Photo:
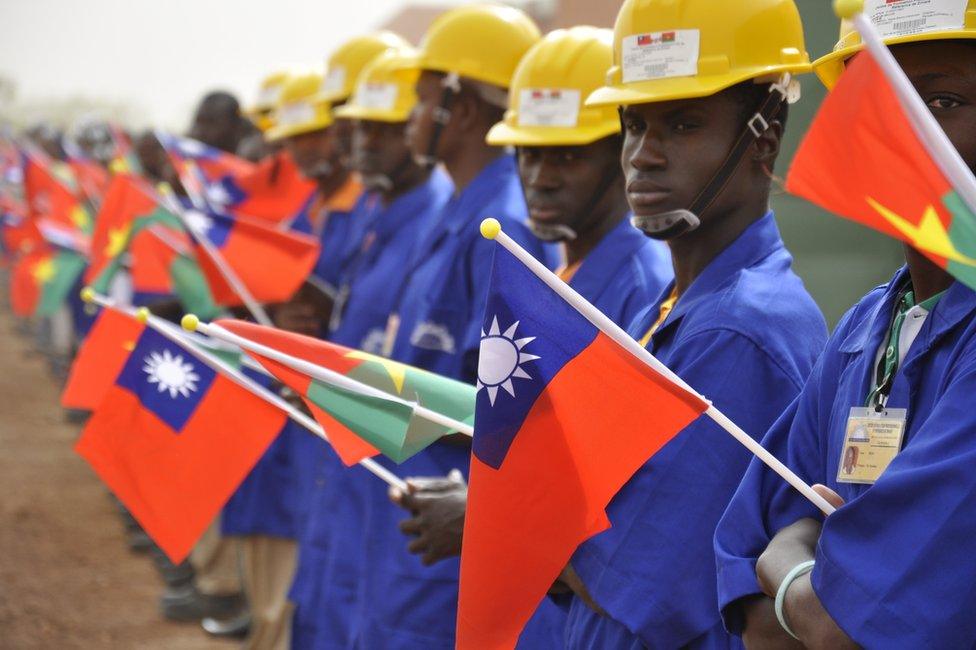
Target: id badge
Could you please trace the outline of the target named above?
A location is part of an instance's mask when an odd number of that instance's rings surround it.
[[[890,408],[878,412],[872,408],[862,408],[856,407],[851,409],[846,429],[842,454],[836,480],[841,483],[874,484],[882,474],[900,450],[906,426],[907,410]]]

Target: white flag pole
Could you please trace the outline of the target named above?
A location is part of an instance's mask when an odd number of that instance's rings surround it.
[[[877,63],[891,84],[904,109],[908,113],[913,130],[923,143],[936,164],[972,212],[976,214],[976,178],[928,108],[884,42],[880,33],[867,15],[863,13],[863,0],[848,1],[835,2],[835,9],[840,17],[852,20],[866,48]]]
[[[834,512],[835,508],[803,481],[790,469],[728,418],[724,414],[662,363],[617,325],[503,232],[496,219],[485,219],[481,225],[482,235],[488,239],[493,239],[511,253],[542,281],[575,309],[594,326],[654,371],[708,404],[705,414],[726,431],[827,515]]]
[[[241,387],[286,413],[294,421],[330,444],[327,434],[319,423],[277,395],[238,371],[217,357],[209,353],[187,337],[180,327],[153,315],[145,308],[120,307],[110,299],[87,288],[82,293],[84,301],[109,309],[113,309],[137,319],[188,351],[212,369],[222,374]],[[373,459],[367,458],[358,462],[362,467],[393,487],[406,492],[408,488],[405,482]]]
[[[408,406],[419,417],[468,436],[473,436],[473,426],[433,411],[414,402],[410,402],[392,394],[328,369],[261,344],[233,333],[218,325],[201,323],[195,316],[189,315],[183,319],[183,327],[191,331],[197,330],[213,338],[226,341],[258,355],[263,356],[283,364],[296,371],[307,375],[315,379],[347,391]]]
[[[263,307],[254,297],[240,278],[215,247],[205,233],[200,232],[179,203],[174,194],[171,187],[167,184],[162,184],[160,195],[166,208],[179,218],[181,222],[187,229],[194,240],[198,242],[206,254],[212,261],[234,292],[242,301],[257,322],[263,325],[272,326],[272,321]]]

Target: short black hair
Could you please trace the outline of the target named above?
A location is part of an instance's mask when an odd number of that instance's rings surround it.
[[[751,79],[728,88],[726,92],[735,98],[740,107],[740,114],[743,124],[752,118],[768,95],[772,84],[764,83],[756,83]],[[775,117],[785,129],[789,114],[789,103],[783,99],[779,111]]]
[[[218,90],[209,92],[201,99],[199,106],[201,109],[204,105],[213,107],[219,111],[231,115],[237,115],[240,111],[240,104],[237,98],[232,94],[225,91]]]

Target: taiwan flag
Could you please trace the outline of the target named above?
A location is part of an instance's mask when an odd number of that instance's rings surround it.
[[[108,389],[114,382],[135,346],[145,327],[131,315],[111,308],[103,308],[81,345],[72,364],[68,379],[61,395],[61,405],[66,408],[84,409],[92,411],[100,405]]]
[[[469,424],[473,421],[475,404],[475,387],[461,382],[360,351],[277,329],[234,320],[222,320],[214,323],[237,335],[305,362],[319,366],[383,393],[387,397],[368,394],[351,386],[343,387],[334,382],[325,382],[257,352],[249,351],[272,375],[303,397],[313,414],[326,431],[333,447],[345,464],[350,465],[380,452],[398,464],[452,431],[447,427],[432,423],[415,415],[413,406],[417,404],[462,423]]]
[[[238,176],[227,176],[210,188],[209,197],[211,201],[222,206],[222,210],[237,216],[257,218],[276,224],[286,222],[297,215],[315,191],[315,184],[303,176],[291,157],[286,151],[281,151],[258,164],[251,173]]]
[[[267,223],[255,219],[189,210],[186,215],[192,224],[195,235],[209,239],[220,255],[257,301],[271,303],[288,301],[302,285],[311,272],[319,256],[320,243],[312,236],[300,233],[281,231]],[[227,306],[242,305],[242,300],[229,284],[215,262],[202,247],[196,244],[196,257],[209,283],[216,304]]]
[[[787,178],[787,190],[839,215],[875,229],[909,244],[970,288],[976,289],[976,181],[968,169],[965,174],[971,199],[968,203],[942,170],[921,137],[922,126],[905,107],[913,100],[921,104],[920,98],[900,95],[870,51],[865,51],[855,57],[823,103],[796,155]]]
[[[190,165],[194,166],[202,172],[203,180],[209,183],[215,183],[225,176],[236,176],[245,175],[253,172],[255,165],[251,162],[193,139],[157,132],[157,137],[165,150],[170,160],[182,178]]]
[[[146,328],[138,338],[125,364],[86,426],[75,448],[174,563],[181,562],[284,425],[285,413],[249,392],[155,330]]]
[[[480,347],[474,441],[461,561],[457,648],[477,650],[514,647],[524,626],[581,543],[611,525],[604,510],[616,493],[649,458],[707,409],[707,403],[656,372],[588,320],[507,249],[496,246]],[[614,336],[626,336],[618,329]]]

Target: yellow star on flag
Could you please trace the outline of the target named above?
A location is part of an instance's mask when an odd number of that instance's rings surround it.
[[[105,255],[110,258],[114,258],[120,254],[125,249],[131,230],[132,225],[129,223],[122,227],[115,229],[109,229],[108,236],[108,242],[105,248]]]
[[[347,354],[347,358],[376,362],[386,370],[393,382],[398,394],[402,393],[407,370],[407,366],[382,357],[375,356],[358,350],[354,350]]]
[[[37,284],[40,285],[47,283],[56,275],[56,265],[53,258],[47,257],[35,264],[31,272],[32,276]]]
[[[73,224],[80,228],[86,228],[89,223],[89,216],[86,210],[81,205],[76,205],[71,212],[70,218]]]
[[[958,250],[953,243],[934,206],[930,205],[925,211],[917,226],[908,221],[896,213],[882,205],[871,197],[866,197],[867,202],[889,223],[908,239],[914,247],[920,250],[948,260],[976,267],[976,260],[965,255]]]

